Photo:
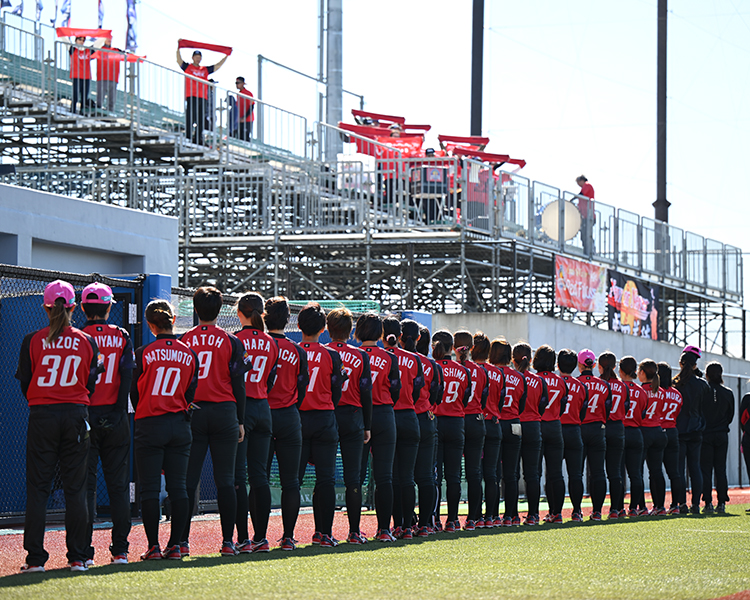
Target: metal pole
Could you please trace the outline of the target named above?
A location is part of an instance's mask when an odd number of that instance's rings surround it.
[[[653,205],[655,209],[655,219],[668,223],[668,212],[670,204],[667,199],[666,182],[667,118],[667,0],[658,0],[657,83],[657,198]]]
[[[471,117],[470,132],[472,136],[480,136],[482,133],[482,99],[483,77],[483,40],[484,18],[484,0],[473,0],[472,43],[472,57],[471,100]]]
[[[261,144],[263,140],[263,104],[258,104],[258,110],[256,116],[257,122],[255,126],[256,133],[256,137]],[[258,54],[258,78],[257,89],[258,99],[263,100],[262,77],[262,70],[264,58],[261,54]]]
[[[342,70],[343,50],[342,42],[343,16],[342,0],[328,0],[327,23],[327,57],[326,100],[326,123],[336,125],[343,119],[343,74]],[[337,154],[343,151],[343,142],[338,135],[329,135],[326,140],[326,160],[334,160]]]
[[[325,39],[325,6],[326,0],[320,0],[319,5],[319,12],[318,19],[319,23],[318,40],[318,80],[321,84],[325,84],[325,74],[324,69],[325,61],[325,49],[324,45]],[[318,121],[323,123],[324,115],[325,95],[319,90],[318,97]]]

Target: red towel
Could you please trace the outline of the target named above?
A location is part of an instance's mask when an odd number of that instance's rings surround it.
[[[232,51],[232,47],[204,43],[183,39],[178,39],[178,48],[189,48],[196,49],[213,51],[225,54],[226,56],[231,55]]]

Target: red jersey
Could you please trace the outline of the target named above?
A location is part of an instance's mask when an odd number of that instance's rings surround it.
[[[500,414],[501,420],[513,420],[518,418],[525,408],[527,395],[527,387],[525,379],[521,373],[509,366],[498,366],[503,373],[505,384],[505,396],[501,407]]]
[[[588,403],[586,413],[584,418],[581,424],[593,423],[597,422],[606,423],[611,407],[611,390],[608,383],[601,379],[592,375],[590,371],[586,371],[577,378],[588,390]]]
[[[548,402],[546,385],[543,379],[527,370],[523,374],[527,387],[527,395],[526,404],[524,409],[519,416],[521,422],[541,421],[541,413],[542,415]]]
[[[198,355],[199,363],[198,384],[195,395],[196,401],[213,402],[245,402],[244,376],[250,357],[245,351],[243,344],[238,338],[215,325],[198,325],[184,334],[180,339]],[[233,380],[239,378],[239,388],[235,389],[237,385]]]
[[[401,387],[398,400],[394,406],[394,410],[414,409],[420,395],[421,390],[424,385],[424,374],[422,364],[416,354],[397,347],[387,349],[387,352],[394,354],[397,358],[401,383]]]
[[[209,86],[189,77],[185,77],[185,98],[196,97],[206,99],[208,98]],[[196,78],[208,81],[208,76],[214,72],[214,66],[205,67],[183,62],[181,68],[186,74]]]
[[[463,364],[469,371],[471,379],[471,397],[464,411],[466,415],[483,414],[487,403],[489,392],[489,381],[487,371],[481,366],[467,359]]]
[[[588,401],[588,389],[576,378],[570,375],[563,375],[562,378],[567,387],[567,394],[564,411],[560,416],[561,423],[565,425],[580,425],[585,417],[587,411]]]
[[[273,386],[276,376],[276,365],[278,357],[278,347],[275,340],[268,334],[249,325],[234,334],[242,343],[245,353],[245,361],[249,369],[245,374],[245,391],[247,398],[258,399],[267,399],[269,391]]]
[[[89,321],[83,329],[85,333],[89,334],[96,342],[99,352],[103,356],[104,372],[99,374],[96,383],[96,388],[90,399],[90,405],[95,406],[113,405],[117,403],[121,384],[121,371],[135,369],[135,356],[129,334],[122,328],[102,322],[93,322]],[[123,408],[127,408],[127,403],[125,399]],[[122,390],[125,394],[130,390]]]
[[[629,397],[629,391],[627,386],[621,381],[615,378],[607,381],[610,387],[612,400],[611,407],[608,417],[608,421],[622,422],[628,409]]]
[[[365,352],[344,342],[335,341],[328,344],[329,347],[338,352],[342,362],[342,369],[348,378],[343,382],[341,398],[338,405],[348,405],[361,407],[365,430],[371,430],[372,406],[372,378],[369,361],[369,355]]]
[[[268,393],[269,408],[274,409],[286,408],[295,405],[299,406],[304,399],[309,381],[306,352],[296,343],[280,334],[270,333],[269,335],[276,341],[278,348],[278,353],[276,365],[276,378],[273,386]]]
[[[663,412],[661,425],[663,429],[667,429],[676,428],[676,419],[681,410],[683,401],[680,392],[673,387],[670,387],[666,389],[662,389],[666,399]]]
[[[537,374],[546,384],[548,400],[546,407],[541,417],[541,420],[547,422],[560,420],[561,414],[566,410],[567,392],[567,386],[563,378],[552,372],[545,371]]]
[[[485,420],[496,418],[500,419],[500,408],[505,398],[505,380],[502,369],[500,367],[487,363],[482,363],[487,373],[489,386],[487,400],[485,408]]]
[[[91,61],[92,53],[90,48],[71,47],[69,50],[70,58],[70,75],[71,79],[91,79]]]
[[[435,414],[439,416],[452,416],[461,417],[465,416],[465,408],[469,401],[471,396],[471,380],[469,371],[464,366],[457,362],[449,359],[445,359],[437,361],[442,371],[444,382],[444,389],[442,402],[435,408]]]
[[[399,366],[396,356],[377,346],[362,346],[361,349],[369,355],[373,386],[372,388],[373,406],[384,405],[394,405],[399,399],[401,386]]]
[[[309,373],[309,381],[305,397],[298,409],[305,411],[318,410],[333,410],[338,405],[342,392],[342,386],[346,376],[342,370],[342,363],[341,358],[337,351],[324,346],[317,342],[305,342],[300,345],[306,353]]]
[[[116,49],[109,49],[102,48],[91,57],[97,59],[96,76],[98,81],[111,81],[115,82],[119,81],[120,69],[120,65],[123,60],[123,55]]]
[[[579,193],[583,198],[578,198],[578,207],[582,217],[593,216],[594,214],[594,187],[589,183],[587,182],[583,184]]]
[[[70,403],[86,405],[90,404],[90,395],[94,390],[100,357],[96,343],[91,336],[72,326],[67,326],[53,343],[47,343],[49,327],[27,335],[22,343],[16,377],[21,383],[22,389],[28,401],[29,406]]]
[[[666,404],[666,397],[660,387],[656,392],[651,392],[651,385],[647,383],[642,385],[642,387],[646,393],[647,401],[646,408],[644,412],[641,427],[661,427],[662,415],[664,412]]]
[[[242,88],[239,92],[237,97],[238,103],[238,110],[240,122],[252,122],[255,120],[254,113],[254,107],[253,94],[247,88]]]
[[[648,399],[646,393],[640,385],[633,380],[628,382],[624,382],[628,389],[629,395],[629,405],[623,420],[625,427],[640,427],[642,423],[644,411],[646,410]]]
[[[135,419],[185,411],[193,400],[198,381],[199,363],[198,358],[191,348],[172,335],[158,335],[156,341],[136,349],[136,371],[131,389],[131,399],[136,409]]]
[[[420,391],[420,395],[414,407],[417,414],[421,414],[433,410],[436,405],[442,401],[443,388],[442,371],[435,361],[423,355],[419,354],[417,355],[422,365],[425,384]]]

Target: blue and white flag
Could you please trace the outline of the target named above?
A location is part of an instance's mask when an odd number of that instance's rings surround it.
[[[55,27],[56,25],[57,16],[58,12],[58,0],[55,0],[55,6],[53,16],[50,20],[52,27]]]
[[[37,0],[36,5],[36,16],[35,20],[40,22],[41,15],[43,8],[42,0]]]
[[[98,0],[98,29],[102,29],[103,25],[104,13],[103,0]]]
[[[61,13],[62,11],[62,20],[61,27],[70,27],[71,11],[71,0],[64,0],[63,3]]]
[[[11,11],[12,14],[22,16],[24,4],[23,0],[20,0],[19,4]]]
[[[12,5],[10,1],[11,0],[0,0],[0,9],[5,8],[10,8]]]
[[[127,29],[126,50],[129,52],[136,52],[137,48],[136,25],[137,21],[136,8],[136,0],[127,0],[127,23],[128,27]]]

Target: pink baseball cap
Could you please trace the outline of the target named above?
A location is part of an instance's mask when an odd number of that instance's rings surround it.
[[[85,287],[82,293],[81,303],[106,304],[115,303],[112,291],[110,287],[102,283],[95,282]],[[89,298],[90,293],[96,295],[96,298]]]
[[[54,306],[56,299],[60,298],[64,299],[66,308],[69,308],[75,305],[75,292],[73,287],[70,283],[60,280],[55,280],[47,285],[44,292],[44,305],[48,307]]]
[[[684,348],[683,353],[691,353],[695,355],[699,358],[701,357],[701,350],[697,346],[689,345]]]
[[[587,360],[592,360],[595,364],[596,360],[596,356],[591,349],[586,348],[580,351],[577,358],[578,362],[585,365]]]

